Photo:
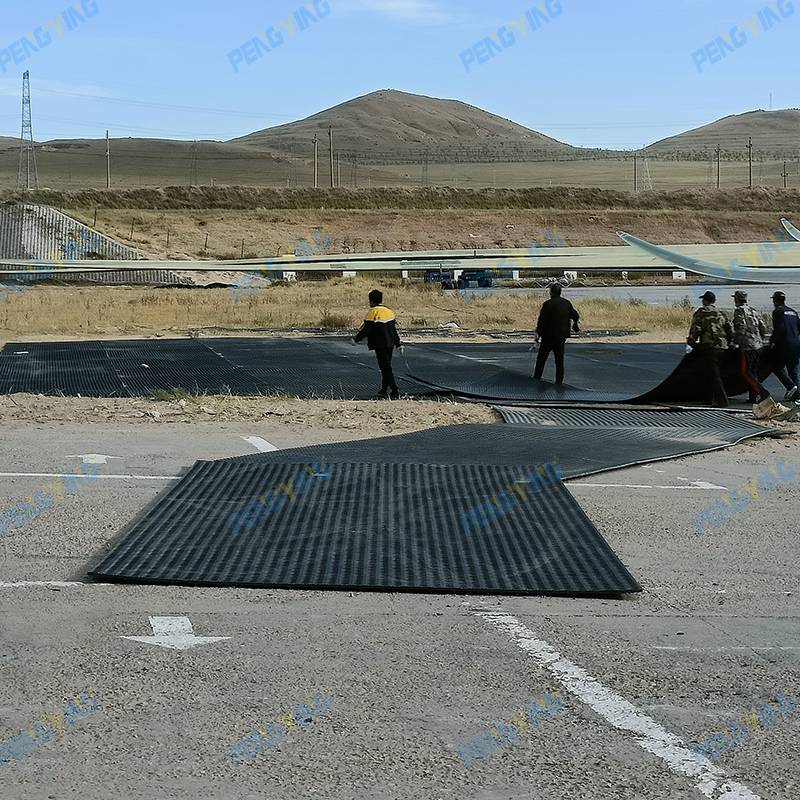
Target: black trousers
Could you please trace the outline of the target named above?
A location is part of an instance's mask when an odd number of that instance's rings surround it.
[[[759,351],[751,350],[740,350],[740,374],[748,388],[748,396],[750,404],[760,402],[768,398],[769,394],[759,382],[758,375]]]
[[[382,383],[381,394],[385,395],[387,394],[398,395],[399,391],[396,383],[391,364],[394,350],[394,348],[381,348],[375,350],[379,368],[382,376]]]
[[[702,361],[706,377],[707,398],[710,405],[721,407],[728,407],[728,400],[721,373],[721,363],[727,351],[707,346],[699,346],[697,350],[698,356]]]
[[[550,339],[542,338],[540,345],[534,374],[534,378],[541,380],[545,366],[551,352],[553,353],[555,361],[556,375],[556,384],[562,384],[564,380],[564,365],[565,339]]]

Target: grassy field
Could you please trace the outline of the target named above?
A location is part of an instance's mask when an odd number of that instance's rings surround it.
[[[336,279],[322,283],[279,284],[254,292],[221,289],[153,290],[97,287],[85,289],[71,289],[36,286],[22,292],[5,294],[0,306],[0,334],[5,340],[44,335],[83,337],[115,335],[145,336],[186,334],[194,330],[215,327],[237,330],[301,328],[321,328],[342,332],[357,328],[367,309],[366,294],[375,286],[364,279]],[[400,325],[405,331],[434,328],[453,321],[463,330],[508,331],[531,331],[545,294],[533,296],[489,296],[468,300],[427,285],[401,285],[399,281],[383,281],[387,304],[397,312]],[[692,305],[648,306],[611,300],[596,299],[579,303],[584,330],[630,330],[671,334],[688,329]]]
[[[631,192],[634,187],[634,165],[631,159],[610,159],[528,162],[466,163],[429,163],[426,180],[422,164],[379,165],[369,166],[342,163],[342,187],[347,189],[386,187],[411,188],[429,186],[464,188],[516,188],[562,186],[598,188]],[[291,157],[279,158],[247,148],[203,143],[198,154],[197,177],[200,186],[255,186],[292,188],[313,186],[313,166],[309,160]],[[190,186],[192,178],[191,142],[173,143],[170,148],[137,146],[120,141],[112,144],[113,162],[112,185],[118,188]],[[105,188],[104,143],[90,142],[83,150],[37,152],[40,186],[58,190]],[[716,165],[706,161],[649,159],[647,167],[639,160],[638,189],[672,190],[716,186]],[[783,161],[769,160],[754,163],[754,186],[783,188]],[[0,188],[11,188],[16,185],[19,157],[18,147],[0,150]],[[722,163],[721,184],[724,188],[748,187],[749,175],[746,160]],[[794,160],[788,166],[788,187],[800,187],[800,162]],[[326,185],[325,164],[321,168],[321,184]],[[219,153],[220,148],[232,148],[231,152]]]

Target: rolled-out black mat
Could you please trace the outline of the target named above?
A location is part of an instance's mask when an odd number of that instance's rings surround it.
[[[441,593],[602,595],[641,591],[638,584],[562,484],[555,465],[445,467],[427,464],[295,462],[273,463],[200,462],[126,533],[123,539],[89,571],[96,580],[144,583],[340,590],[408,591]]]

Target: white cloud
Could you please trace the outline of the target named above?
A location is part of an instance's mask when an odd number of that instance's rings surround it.
[[[336,0],[335,9],[336,13],[368,13],[377,14],[401,21],[428,24],[446,24],[454,21],[451,13],[442,7],[438,0]]]

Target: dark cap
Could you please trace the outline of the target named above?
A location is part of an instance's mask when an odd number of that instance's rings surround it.
[[[785,302],[786,298],[786,296],[784,292],[780,291],[776,291],[773,295],[772,298],[773,300],[777,300],[781,302]]]
[[[736,299],[744,301],[748,301],[748,293],[743,290],[736,290],[733,296]]]
[[[717,299],[715,293],[711,291],[707,291],[700,299],[703,300],[707,300],[711,302],[711,303],[715,303]]]

